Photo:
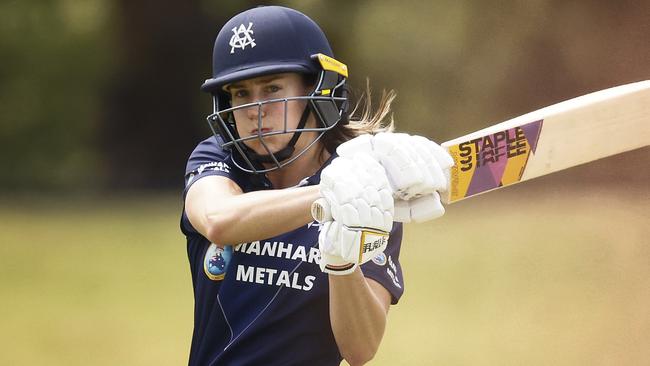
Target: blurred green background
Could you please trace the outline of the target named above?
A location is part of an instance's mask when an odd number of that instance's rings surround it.
[[[184,240],[178,229],[184,162],[196,143],[210,134],[204,120],[212,101],[198,89],[210,72],[212,41],[222,24],[234,14],[265,1],[6,0],[0,3],[0,206],[0,365],[116,365],[186,364],[191,333],[193,301]],[[407,226],[402,255],[407,290],[401,302],[390,311],[388,330],[374,365],[522,365],[645,365],[650,359],[650,227],[649,150],[645,148],[556,174],[449,207],[447,216],[430,224]],[[352,85],[362,90],[368,77],[376,92],[394,88],[399,95],[393,109],[398,129],[443,141],[553,103],[607,87],[650,78],[650,3],[641,1],[379,1],[273,1],[299,9],[315,19],[327,33],[338,59],[350,65]]]

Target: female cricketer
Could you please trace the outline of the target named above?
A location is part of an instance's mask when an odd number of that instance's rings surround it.
[[[394,94],[385,95],[376,113],[370,113],[369,98],[360,119],[350,115],[346,81],[349,69],[335,58],[323,32],[308,16],[289,8],[270,6],[255,8],[236,15],[223,26],[216,39],[213,54],[213,75],[201,87],[213,97],[213,112],[207,119],[215,135],[199,143],[189,158],[185,175],[184,208],[180,226],[186,237],[195,299],[194,326],[189,365],[339,365],[343,358],[352,365],[361,365],[373,358],[380,345],[390,304],[396,304],[405,289],[399,258],[403,222],[422,221],[438,217],[444,212],[437,191],[445,190],[444,175],[452,160],[438,145],[422,137],[392,133],[392,122],[385,123]],[[325,202],[332,214],[325,222],[314,222],[310,209],[315,201]]]

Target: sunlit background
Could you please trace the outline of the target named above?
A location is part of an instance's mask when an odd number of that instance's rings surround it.
[[[184,239],[178,228],[185,160],[195,145],[210,134],[204,117],[211,111],[211,99],[198,88],[210,74],[212,42],[222,24],[237,12],[271,1],[6,0],[0,5],[0,365],[173,365],[186,364],[192,327],[193,300]],[[401,302],[390,310],[387,333],[374,365],[646,365],[650,359],[650,156],[648,147],[542,178],[448,207],[448,215],[430,224],[407,225],[402,253],[406,290]],[[272,1],[295,8],[315,19],[327,33],[337,58],[349,65],[353,88],[362,91],[368,78],[376,96],[385,88],[398,91],[393,113],[398,130],[425,135],[440,142],[553,103],[607,87],[650,78],[650,3],[641,1],[377,1]]]

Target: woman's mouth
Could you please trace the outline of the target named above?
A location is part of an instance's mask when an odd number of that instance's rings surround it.
[[[258,128],[251,130],[251,135],[255,135],[267,133],[273,131],[271,130],[273,129],[269,128],[256,129]]]

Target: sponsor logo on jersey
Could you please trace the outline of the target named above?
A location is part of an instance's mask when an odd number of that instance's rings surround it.
[[[380,266],[384,266],[387,262],[387,258],[385,254],[383,252],[379,254],[372,258],[372,261],[376,264]]]
[[[214,281],[220,281],[224,279],[229,263],[232,257],[233,251],[231,246],[226,246],[222,248],[213,243],[212,243],[207,250],[204,259],[204,271],[208,278]]]
[[[230,40],[229,44],[231,48],[230,54],[233,54],[235,49],[240,49],[244,50],[248,45],[253,49],[256,45],[255,40],[253,37],[254,33],[252,29],[253,23],[249,22],[247,27],[242,24],[238,27],[232,28],[233,35]]]
[[[309,247],[295,243],[291,243],[280,241],[254,241],[247,243],[241,243],[234,247],[235,255],[252,255],[256,256],[282,258],[298,262],[295,266],[293,270],[289,270],[280,268],[272,268],[253,265],[239,264],[233,269],[236,281],[252,283],[271,286],[283,287],[305,291],[311,291],[315,284],[316,278],[313,274],[308,274],[298,269],[302,263],[312,263],[318,265],[320,258],[320,253],[317,247]]]
[[[205,170],[220,171],[227,173],[229,173],[230,169],[229,165],[223,162],[209,162],[211,163],[206,163],[199,166],[197,170],[197,175],[198,175],[202,174]]]
[[[389,256],[388,259],[389,266],[385,269],[388,275],[391,279],[395,287],[400,288],[401,290],[402,287],[400,283],[399,277],[397,275],[397,268],[394,262],[393,261],[391,256]]]

